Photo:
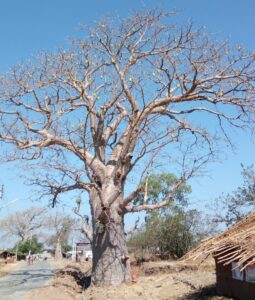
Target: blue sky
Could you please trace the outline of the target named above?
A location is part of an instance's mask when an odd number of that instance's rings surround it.
[[[52,50],[64,44],[70,36],[77,34],[80,24],[93,24],[93,21],[106,14],[117,14],[124,16],[130,11],[135,8],[141,9],[145,6],[150,7],[160,4],[168,9],[175,8],[179,11],[179,19],[184,22],[192,18],[198,25],[206,25],[209,31],[218,33],[222,36],[230,39],[235,43],[241,43],[252,50],[255,40],[254,34],[255,22],[254,13],[255,3],[251,0],[239,1],[221,0],[180,0],[158,1],[140,1],[130,0],[126,1],[108,0],[96,0],[92,1],[78,0],[9,0],[0,2],[0,35],[1,39],[0,54],[0,71],[5,70],[12,65],[32,55],[41,50]]]
[[[9,0],[0,2],[0,73],[5,72],[13,65],[25,60],[43,50],[52,51],[66,44],[69,38],[78,35],[80,24],[93,25],[94,21],[107,14],[125,16],[133,9],[141,9],[158,5],[168,9],[176,8],[179,13],[175,20],[184,23],[191,19],[199,26],[205,25],[209,32],[217,33],[220,37],[229,39],[231,44],[241,44],[248,49],[255,49],[255,37],[254,33],[255,23],[254,13],[255,9],[255,2],[251,0],[238,1],[222,0],[184,0],[160,1],[110,0],[95,0],[91,1],[81,0]],[[193,203],[198,203],[200,208],[202,203],[206,203],[223,192],[228,192],[234,189],[242,180],[240,174],[241,169],[240,163],[249,164],[254,162],[255,145],[253,139],[243,134],[232,134],[237,147],[236,154],[229,149],[222,149],[225,153],[221,161],[210,165],[208,169],[209,177],[204,177],[192,182],[193,192],[191,199]],[[14,210],[29,206],[27,198],[28,189],[24,187],[12,166],[2,166],[0,168],[1,175],[0,184],[5,184],[5,201],[20,199],[12,205],[0,211],[0,217]]]

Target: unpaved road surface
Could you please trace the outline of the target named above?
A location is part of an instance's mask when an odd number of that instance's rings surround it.
[[[9,274],[1,278],[0,279],[0,300],[20,300],[24,294],[33,289],[41,288],[45,283],[53,277],[54,273],[54,269],[53,265],[46,261],[38,261],[31,265],[24,264],[18,269],[9,273]]]

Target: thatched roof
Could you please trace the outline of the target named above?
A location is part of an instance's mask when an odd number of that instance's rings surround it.
[[[15,256],[15,253],[13,252],[11,252],[7,250],[3,250],[1,251],[0,252],[0,258],[4,258],[5,259],[9,256]]]
[[[250,265],[255,264],[255,213],[250,213],[247,217],[243,219],[230,229],[223,232],[215,236],[204,241],[195,249],[191,251],[186,255],[185,259],[196,259],[200,257],[207,257],[211,254],[216,257],[218,262],[222,263],[225,265],[229,264],[233,262],[237,262],[240,267],[242,264],[242,270]]]

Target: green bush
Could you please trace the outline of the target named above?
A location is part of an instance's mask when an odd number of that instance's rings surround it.
[[[203,238],[206,236],[205,228],[203,228],[200,213],[196,210],[188,210],[185,208],[188,203],[188,196],[191,191],[191,187],[184,182],[184,183],[177,187],[168,205],[156,211],[147,213],[145,225],[140,231],[131,237],[128,243],[130,249],[135,255],[138,253],[138,259],[142,260],[155,255],[161,258],[180,258]],[[178,183],[177,178],[174,174],[168,173],[162,173],[160,174],[151,174],[147,179],[147,203],[152,204],[159,203],[164,200],[169,196],[169,191]],[[143,192],[134,200],[134,204],[143,204],[145,193],[146,179],[141,184],[143,188]]]
[[[62,246],[62,251],[65,253],[71,251],[73,250],[71,249],[73,249],[71,245],[65,244]]]
[[[200,239],[200,235],[196,230],[199,218],[199,213],[195,210],[191,210],[186,212],[180,208],[174,208],[171,213],[167,212],[163,214],[159,214],[159,212],[152,212],[147,218],[144,228],[138,233],[132,236],[127,244],[136,252],[137,251],[146,255],[156,255],[162,258],[179,258],[186,254],[191,248],[195,246]]]

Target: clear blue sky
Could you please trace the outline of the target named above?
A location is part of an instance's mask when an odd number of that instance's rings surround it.
[[[199,26],[204,24],[210,32],[216,33],[223,38],[228,38],[231,44],[241,44],[246,48],[255,50],[255,37],[254,33],[255,23],[254,13],[255,9],[255,2],[251,0],[238,1],[222,0],[171,0],[166,1],[112,0],[95,0],[91,1],[81,0],[9,0],[0,2],[0,73],[6,71],[13,65],[27,59],[41,50],[51,51],[66,44],[69,37],[79,34],[79,24],[92,24],[102,16],[109,14],[125,16],[133,9],[141,9],[145,6],[150,7],[160,4],[167,9],[176,8],[179,12],[178,20],[184,23],[191,19]],[[193,191],[192,202],[207,202],[221,193],[231,191],[241,182],[240,171],[240,163],[249,164],[254,162],[255,146],[251,139],[242,134],[234,135],[234,140],[237,146],[236,154],[225,148],[226,160],[208,166],[210,178],[206,177],[192,182]],[[8,208],[3,209],[0,213],[2,216],[16,209],[20,209],[29,205],[29,200],[25,200],[28,190],[24,187],[13,169],[7,166],[0,166],[1,177],[0,182],[5,185],[6,201],[16,198],[21,200]]]

